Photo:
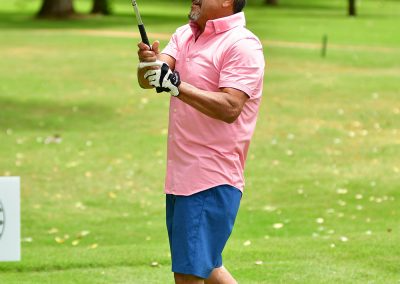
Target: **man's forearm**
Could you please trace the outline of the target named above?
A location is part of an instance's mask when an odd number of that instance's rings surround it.
[[[183,81],[179,87],[179,95],[177,98],[193,107],[197,110],[206,115],[215,119],[223,121],[228,123],[232,123],[236,120],[240,113],[242,107],[236,101],[232,99],[232,95],[228,93],[224,92],[212,92],[201,90]]]

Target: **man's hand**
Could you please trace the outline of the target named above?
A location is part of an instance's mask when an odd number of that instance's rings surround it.
[[[155,41],[150,50],[150,47],[142,42],[141,41],[138,45],[139,50],[138,51],[139,62],[140,61],[138,68],[138,74],[137,74],[139,85],[143,88],[150,89],[148,88],[153,88],[153,86],[148,84],[148,81],[144,79],[144,75],[148,70],[159,69],[162,64],[157,65],[157,59],[159,55],[159,45],[160,45],[159,41]]]
[[[138,45],[139,49],[138,53],[139,61],[142,62],[155,62],[157,59],[158,54],[159,56],[159,45],[160,45],[159,41],[155,41],[150,50],[150,47],[142,42],[141,41]]]
[[[176,71],[172,72],[169,67],[168,63],[162,63],[161,69],[153,70],[149,70],[145,73],[144,78],[147,79],[149,84],[157,88],[157,92],[170,92],[171,95],[175,96],[179,96],[179,90],[178,88],[181,83],[179,73]]]

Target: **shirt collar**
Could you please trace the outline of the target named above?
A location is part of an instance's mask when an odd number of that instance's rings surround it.
[[[244,12],[240,12],[234,14],[230,16],[225,17],[207,21],[204,33],[213,33],[217,34],[225,32],[239,26],[245,27],[246,23]],[[196,36],[200,33],[198,25],[194,22],[190,21],[190,26],[194,35]]]

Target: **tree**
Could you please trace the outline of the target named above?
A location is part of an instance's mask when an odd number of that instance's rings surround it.
[[[348,0],[348,12],[349,16],[356,16],[356,0]]]
[[[70,16],[75,13],[75,11],[73,5],[72,0],[43,0],[42,5],[37,15],[40,17],[66,17]]]
[[[93,0],[93,6],[91,12],[93,14],[111,15],[111,11],[110,6],[108,0]]]
[[[278,4],[278,0],[265,0],[265,4],[270,5],[274,5],[274,6]]]

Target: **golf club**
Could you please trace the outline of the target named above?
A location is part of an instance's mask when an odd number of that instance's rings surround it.
[[[150,42],[149,42],[145,28],[141,18],[139,10],[137,5],[136,0],[132,0],[132,4],[134,9],[138,24],[138,26],[140,33],[143,44],[144,43],[150,47],[151,48]]]
[[[134,9],[138,24],[139,31],[141,36],[142,42],[149,46],[151,50],[151,47],[145,28],[142,20],[140,14],[136,0],[132,0],[132,5]],[[162,62],[157,60],[156,62],[140,62],[139,64],[139,68],[143,68],[148,67],[157,66],[161,67],[163,63]]]

